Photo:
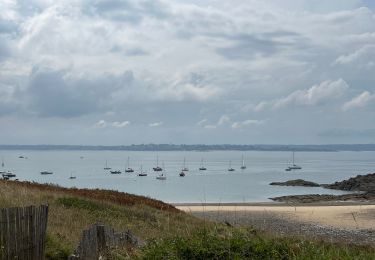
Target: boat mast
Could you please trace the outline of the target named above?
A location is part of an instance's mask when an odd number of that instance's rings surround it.
[[[295,152],[293,150],[292,157],[292,164],[295,165],[294,158],[294,154]]]

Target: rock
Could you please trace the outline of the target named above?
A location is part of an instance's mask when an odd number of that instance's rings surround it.
[[[285,182],[274,182],[270,183],[270,185],[287,186],[297,186],[314,187],[319,187],[320,185],[314,182],[302,180],[303,179],[298,179],[294,180],[290,180]]]
[[[299,203],[309,203],[327,201],[374,201],[375,199],[375,192],[368,192],[364,193],[356,193],[352,194],[336,195],[323,194],[323,195],[319,194],[297,195],[285,196],[270,198],[272,200],[280,202]]]
[[[340,182],[336,182],[332,184],[329,184],[321,185],[325,188],[341,190],[352,191],[358,191],[375,192],[375,173],[371,173],[373,174],[362,175],[358,175],[355,177]]]

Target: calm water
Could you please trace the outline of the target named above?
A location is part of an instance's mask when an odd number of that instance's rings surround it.
[[[342,194],[342,192],[316,188],[292,187],[281,187],[267,185],[273,181],[283,181],[299,178],[320,183],[329,183],[345,179],[360,174],[375,172],[375,152],[302,152],[296,153],[296,164],[301,165],[302,170],[288,172],[284,170],[290,161],[292,156],[290,152],[248,152],[226,151],[200,152],[136,152],[114,151],[0,151],[0,155],[4,160],[5,165],[4,169],[14,171],[20,180],[36,181],[42,183],[53,183],[68,187],[93,188],[101,188],[117,190],[147,196],[169,202],[260,202],[271,201],[267,198],[278,196],[296,194],[309,194],[313,193]],[[128,155],[130,159],[130,166],[135,169],[135,173],[125,173],[118,175],[113,175],[103,169],[106,159],[111,169],[124,171]],[[165,165],[167,178],[164,182],[156,179],[157,174],[151,170],[156,164],[157,155],[159,159],[159,166]],[[183,164],[184,156],[186,160],[186,165],[190,170],[183,178],[178,176]],[[148,173],[148,177],[140,177],[136,176],[141,166]],[[203,157],[208,171],[198,171]],[[240,170],[242,154],[248,169]],[[54,175],[41,175],[40,171],[54,171]],[[229,161],[232,161],[232,166],[236,171],[228,173]],[[78,178],[71,180],[69,178],[72,173]],[[20,155],[27,157],[27,159],[19,159]]]

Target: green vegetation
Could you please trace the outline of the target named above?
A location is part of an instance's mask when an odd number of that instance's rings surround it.
[[[82,231],[92,225],[99,222],[107,224],[120,232],[129,229],[137,236],[146,242],[146,246],[139,248],[118,248],[111,252],[114,259],[374,259],[375,251],[374,247],[363,247],[341,244],[333,244],[325,242],[309,241],[296,238],[278,237],[267,234],[260,233],[250,228],[234,228],[200,219],[179,211],[173,207],[154,200],[128,194],[110,191],[67,189],[54,186],[8,181],[0,181],[0,208],[4,207],[34,205],[49,203],[49,215],[46,246],[46,259],[66,259],[74,250],[78,244]]]
[[[374,248],[332,244],[302,240],[295,238],[285,238],[270,237],[263,234],[258,234],[253,229],[230,228],[216,228],[199,230],[187,237],[177,236],[170,238],[150,241],[147,247],[143,248],[137,258],[140,259],[263,259],[314,259],[318,260],[323,259],[374,259],[375,253]]]

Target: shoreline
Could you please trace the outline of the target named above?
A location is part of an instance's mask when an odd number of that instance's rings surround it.
[[[375,205],[375,201],[323,201],[307,203],[297,202],[298,203],[286,202],[281,202],[272,201],[268,202],[227,202],[223,203],[217,202],[208,202],[203,203],[199,202],[184,202],[180,203],[166,202],[176,207],[197,207],[201,206],[208,207],[206,206],[213,207],[225,207],[229,206],[234,207],[250,206],[257,207],[299,207],[304,206],[302,207],[327,206],[351,206],[362,205],[360,206],[367,205]]]

